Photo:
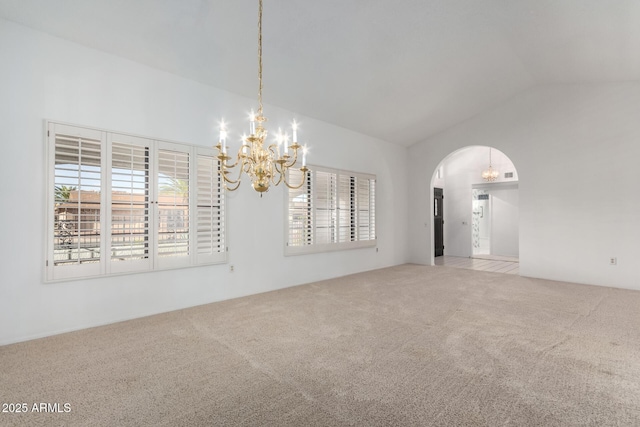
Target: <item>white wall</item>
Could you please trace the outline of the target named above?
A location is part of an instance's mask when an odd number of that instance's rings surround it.
[[[472,242],[471,228],[472,214],[472,196],[471,177],[478,172],[474,168],[469,169],[469,164],[460,158],[466,153],[456,153],[455,160],[445,163],[445,182],[443,206],[444,225],[443,229],[444,237],[444,255],[466,257],[471,256]]]
[[[238,138],[247,125],[246,116],[257,101],[242,97],[34,31],[0,19],[0,121],[0,181],[4,190],[0,221],[2,241],[0,248],[0,344],[8,343],[241,296],[406,262],[407,173],[407,149],[306,117],[295,116],[301,124],[300,139],[311,146],[309,161],[314,164],[376,174],[378,248],[359,249],[325,254],[284,257],[284,196],[282,187],[271,189],[262,199],[244,182],[242,188],[228,197],[228,227],[229,263],[235,265],[235,273],[229,273],[229,264],[51,284],[43,284],[45,232],[45,152],[44,123],[47,119],[206,146],[213,145],[218,120],[224,117]],[[267,105],[264,110],[271,127],[286,127],[294,117],[293,113]]]
[[[491,254],[495,255],[515,257],[519,257],[519,192],[516,184],[509,186],[503,186],[499,184],[491,186],[487,186],[491,198],[491,231],[490,240]]]
[[[640,273],[636,264],[640,254],[640,230],[638,226],[640,169],[637,165],[640,158],[640,82],[600,85],[552,85],[532,88],[493,110],[480,115],[410,148],[410,192],[409,225],[410,229],[409,256],[412,262],[430,264],[432,260],[430,216],[431,203],[430,188],[424,185],[426,170],[429,177],[441,160],[457,149],[473,144],[494,146],[506,154],[516,166],[519,176],[520,246],[520,275],[592,284],[640,289]],[[610,256],[618,257],[618,266],[609,266]]]

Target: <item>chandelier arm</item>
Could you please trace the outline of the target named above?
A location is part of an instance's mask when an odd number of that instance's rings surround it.
[[[219,154],[218,157],[222,167],[228,169],[232,169],[238,165],[241,159],[241,155],[239,151],[234,164],[230,165],[227,163],[225,158],[230,158],[223,154]]]
[[[289,168],[296,164],[298,156],[298,148],[294,148],[293,150],[293,154],[291,157],[292,161],[289,163],[285,163],[284,167],[287,168]],[[290,146],[293,147],[295,146]]]
[[[238,179],[234,180],[231,179],[227,177],[228,172],[223,170],[222,172],[221,170],[221,175],[225,183],[235,184],[241,181],[240,174],[239,173]]]
[[[276,151],[277,146],[276,144],[272,144],[267,147],[267,149],[275,156],[277,156],[277,152]]]
[[[273,166],[272,164],[272,180],[275,184],[275,175],[277,174],[281,175],[282,174],[282,170],[277,162],[274,162]]]
[[[240,158],[236,159],[235,163],[231,165],[226,163],[227,162],[223,163],[223,167],[226,169],[232,169],[236,167],[239,163],[240,159],[238,159]]]
[[[229,173],[228,168],[223,165],[220,169],[220,175],[222,175],[222,178],[225,183],[225,188],[228,188],[227,187],[226,183],[233,184],[239,184],[233,189],[237,188],[240,183],[242,176],[242,169],[241,167],[238,171],[238,179],[231,179],[226,175]]]
[[[238,179],[236,184],[235,187],[232,188],[228,186],[226,182],[224,184],[224,188],[228,191],[234,191],[238,189],[241,183],[241,181],[242,180]]]
[[[302,171],[302,169],[299,170],[303,172],[303,177],[302,181],[299,185],[295,186],[290,185],[285,178],[283,181],[284,183],[289,189],[298,189],[302,187],[305,184],[306,180],[306,173],[308,169],[304,168],[306,170]]]
[[[275,168],[278,173],[279,179],[278,177],[277,183],[275,179],[275,174],[272,175],[272,181],[276,187],[278,185],[283,181],[285,173],[285,170],[278,170],[278,167],[276,162],[275,167]]]
[[[278,163],[275,161],[271,161],[270,169],[271,177],[271,182],[277,186],[282,180],[282,174],[283,173],[278,170]],[[276,171],[280,178],[276,183]]]

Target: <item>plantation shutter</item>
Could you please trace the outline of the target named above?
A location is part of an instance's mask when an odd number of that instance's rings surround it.
[[[222,262],[226,261],[225,230],[225,196],[218,173],[218,161],[210,148],[184,145],[70,125],[47,122],[47,156],[48,164],[46,281],[52,281],[84,277],[93,277],[137,271],[156,270]]]
[[[287,242],[284,255],[292,255],[354,248],[371,247],[376,245],[375,223],[375,175],[365,174],[311,166],[312,172],[308,172],[307,181],[301,189],[288,189],[286,200]],[[289,171],[289,182],[301,182],[302,174],[298,171]]]
[[[371,177],[368,181],[369,185],[369,240],[377,240],[376,229],[376,179]]]
[[[314,214],[314,243],[319,244],[327,244],[337,242],[337,175],[334,173],[317,170],[314,173],[315,189],[315,198],[314,203],[315,207]]]
[[[355,177],[345,174],[340,174],[339,177],[338,203],[339,209],[339,242],[347,242],[356,240],[356,216],[355,183]]]
[[[89,129],[50,124],[48,132],[53,160],[53,186],[50,187],[52,203],[49,208],[53,211],[51,229],[53,233],[53,243],[49,249],[47,277],[51,279],[78,277],[100,273],[103,259],[102,248],[103,244],[101,215],[103,194],[101,190],[103,166],[102,141],[103,137],[102,132]]]
[[[176,144],[161,143],[161,147],[158,151],[157,158],[157,179],[158,191],[156,204],[157,208],[157,245],[156,249],[157,257],[157,267],[162,268],[169,268],[189,265],[189,255],[190,231],[189,214],[190,158],[188,149],[180,147]]]
[[[304,184],[299,189],[289,189],[288,196],[288,234],[287,245],[290,247],[299,247],[313,244],[313,222],[312,181],[311,172],[308,170]],[[288,174],[288,182],[295,186],[302,182],[303,176],[303,172],[289,169]]]
[[[219,160],[212,154],[197,154],[196,187],[196,260],[197,264],[208,263],[223,260],[226,250],[224,236],[225,217],[224,190],[221,185],[219,171]]]
[[[111,203],[111,238],[110,242],[111,272],[121,272],[151,269],[150,256],[150,250],[152,243],[152,236],[150,236],[150,189],[151,185],[150,162],[150,150],[151,140],[123,135],[113,135],[111,141],[111,189],[110,193]]]
[[[371,180],[361,177],[357,177],[357,192],[356,196],[358,213],[358,223],[357,232],[358,240],[372,240],[371,227],[371,189],[370,184]]]

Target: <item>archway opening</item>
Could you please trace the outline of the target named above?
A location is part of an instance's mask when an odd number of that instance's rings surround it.
[[[485,261],[473,261],[471,265],[490,265],[489,261],[519,262],[519,178],[515,166],[506,154],[492,147],[480,146],[470,146],[452,152],[442,160],[432,175],[431,184],[431,265],[443,263],[435,260],[441,256]],[[482,174],[490,168],[495,172],[492,180]]]

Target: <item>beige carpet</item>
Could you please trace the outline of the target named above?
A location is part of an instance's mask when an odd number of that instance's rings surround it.
[[[448,268],[405,265],[278,291],[8,346],[0,347],[0,403],[27,403],[31,412],[33,403],[69,403],[71,413],[0,413],[0,425],[131,426],[260,426],[407,426],[528,426],[636,426],[640,425],[640,292],[529,279],[516,276]]]

